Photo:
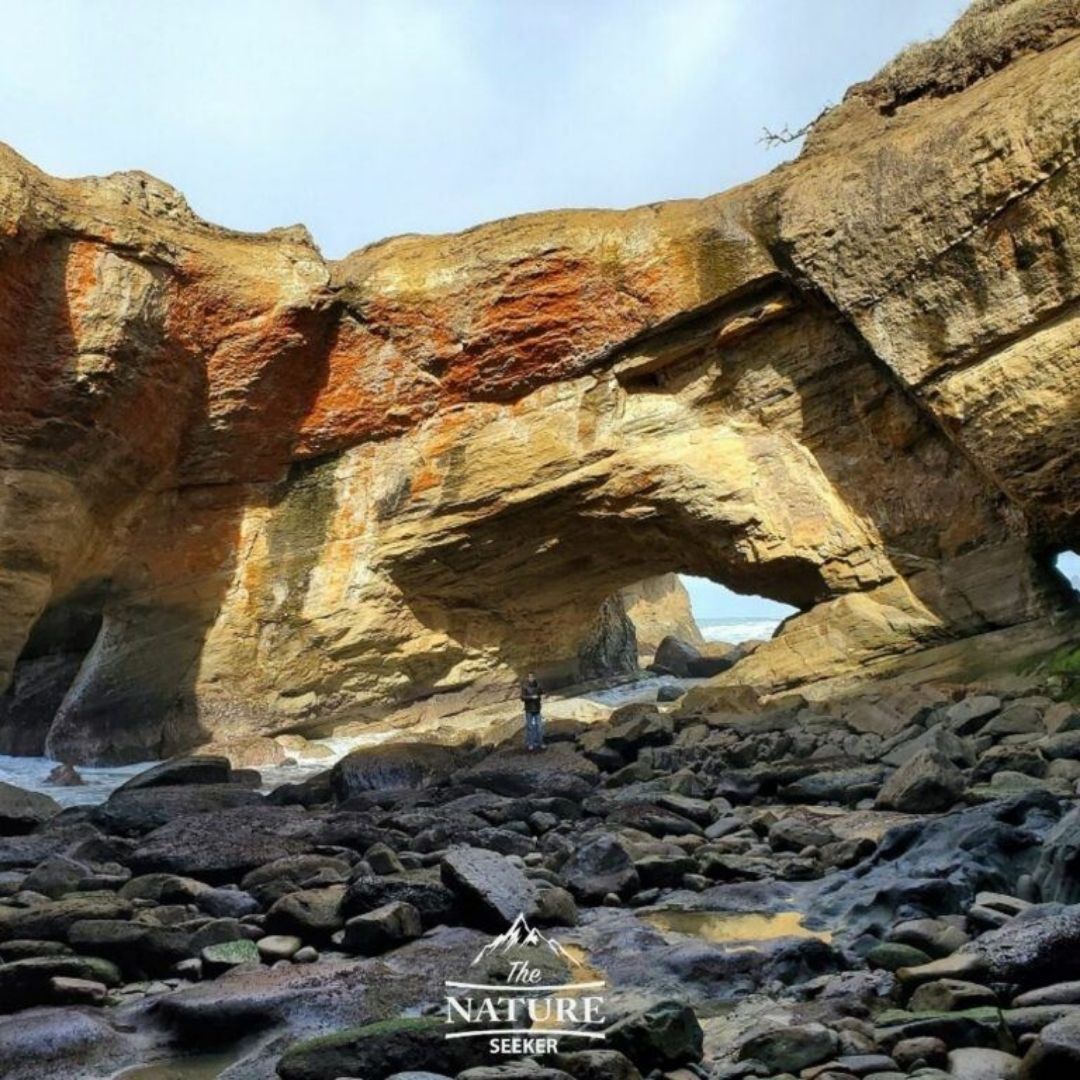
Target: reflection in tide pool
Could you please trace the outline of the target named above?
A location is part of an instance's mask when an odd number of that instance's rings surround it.
[[[803,926],[803,913],[792,911],[770,914],[738,914],[697,911],[684,911],[669,910],[652,912],[640,917],[659,929],[697,937],[714,943],[729,944],[752,948],[754,943],[782,938],[815,938],[826,943],[832,942],[832,934],[827,931],[816,931]]]
[[[240,1051],[236,1046],[224,1051],[189,1055],[151,1064],[136,1066],[114,1074],[112,1080],[214,1080],[240,1057]]]

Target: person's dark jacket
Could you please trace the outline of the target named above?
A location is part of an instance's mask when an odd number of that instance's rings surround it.
[[[533,713],[539,713],[541,708],[541,703],[542,693],[540,685],[536,679],[522,681],[521,687],[521,699],[524,704],[526,712]]]

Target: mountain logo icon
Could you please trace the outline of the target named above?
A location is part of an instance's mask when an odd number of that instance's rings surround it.
[[[494,938],[480,950],[470,966],[476,966],[488,956],[499,953],[506,953],[515,948],[528,947],[539,948],[546,947],[551,953],[575,967],[581,966],[581,961],[568,952],[558,941],[543,934],[536,928],[531,927],[523,914],[519,914],[508,929]]]

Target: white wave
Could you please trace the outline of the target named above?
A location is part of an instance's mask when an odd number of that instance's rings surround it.
[[[782,620],[776,619],[742,618],[744,619],[698,620],[703,637],[708,641],[715,641],[736,644],[753,639],[770,639]]]

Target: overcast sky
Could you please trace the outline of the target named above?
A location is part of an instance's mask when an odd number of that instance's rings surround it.
[[[4,0],[5,57],[0,69],[0,138],[48,171],[65,177],[141,168],[175,185],[204,218],[253,231],[302,221],[329,258],[396,232],[454,230],[508,214],[555,207],[618,206],[713,193],[769,170],[797,149],[769,150],[758,141],[762,128],[799,127],[910,42],[941,33],[966,4],[960,0],[508,0]],[[769,615],[780,606],[693,583],[698,617]]]
[[[714,192],[766,171],[785,156],[757,143],[762,127],[799,126],[911,41],[941,32],[964,6],[962,0],[500,0],[53,0],[4,0],[5,55],[0,70],[0,137],[48,172],[68,176],[141,168],[175,185],[204,218],[251,231],[303,221],[330,258],[387,235],[411,231],[447,231],[517,212],[564,206],[621,206]]]

